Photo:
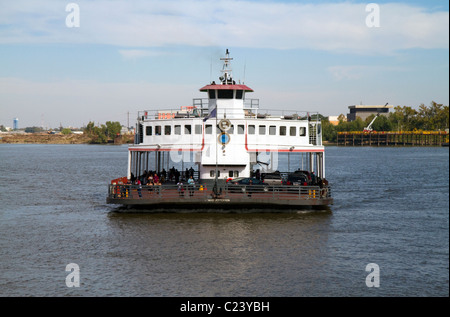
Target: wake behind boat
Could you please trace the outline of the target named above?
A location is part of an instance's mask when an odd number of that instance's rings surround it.
[[[107,203],[131,206],[147,206],[149,212],[158,207],[191,208],[269,208],[317,206],[323,207],[333,203],[329,184],[325,176],[325,150],[322,144],[322,129],[318,113],[261,110],[259,106],[259,99],[251,99],[246,96],[254,90],[243,84],[236,83],[232,76],[228,49],[223,60],[222,74],[217,83],[213,81],[199,90],[208,94],[208,98],[194,99],[192,105],[178,109],[140,111],[138,115],[134,144],[128,147],[128,175],[111,181],[108,192]],[[295,158],[292,163],[296,167],[295,171],[278,171],[278,158],[282,152]]]

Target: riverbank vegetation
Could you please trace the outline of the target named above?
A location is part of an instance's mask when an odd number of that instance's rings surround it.
[[[106,123],[99,126],[95,126],[94,122],[89,122],[82,132],[91,138],[89,143],[96,144],[101,144],[108,143],[109,140],[114,140],[118,136],[119,136],[122,128],[120,122],[115,122],[107,121]]]
[[[449,106],[445,106],[432,101],[429,107],[421,104],[418,110],[408,106],[396,106],[392,112],[387,115],[380,115],[374,122],[372,126],[373,130],[379,132],[386,131],[443,131],[449,128]],[[326,117],[322,119],[323,141],[336,142],[338,132],[362,131],[368,126],[376,115],[371,115],[364,121],[359,118],[348,123],[345,116],[341,114],[338,118],[340,122],[336,125],[331,124]]]
[[[120,144],[133,142],[134,138],[134,134],[129,134],[121,135],[122,125],[118,122],[113,122],[109,121],[104,124],[97,126],[95,126],[94,122],[90,122],[82,131],[73,131],[69,128],[61,128],[54,130],[47,130],[37,127],[32,127],[10,132],[4,131],[5,133],[0,134],[0,143],[37,144],[105,144],[109,143]]]

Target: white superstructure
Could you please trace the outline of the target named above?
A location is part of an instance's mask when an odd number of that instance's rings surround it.
[[[324,148],[322,144],[321,125],[317,115],[312,121],[310,113],[289,113],[285,111],[268,111],[259,109],[259,100],[245,97],[254,90],[245,85],[236,84],[231,76],[229,51],[224,59],[224,71],[218,83],[212,82],[199,90],[207,93],[208,99],[194,99],[193,106],[177,109],[139,112],[135,145],[130,147],[129,178],[132,173],[139,175],[147,166],[133,164],[136,160],[136,156],[145,153],[178,152],[169,156],[183,158],[182,151],[194,152],[200,179],[215,179],[215,169],[219,169],[222,179],[236,175],[249,178],[253,165],[257,163],[259,154],[271,152],[303,152],[311,155],[310,163],[316,167],[318,176],[325,178],[325,169],[323,163]],[[155,154],[156,162],[161,154]]]

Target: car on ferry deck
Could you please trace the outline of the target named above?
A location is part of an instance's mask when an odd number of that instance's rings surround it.
[[[284,185],[303,186],[307,186],[310,182],[307,175],[303,173],[290,173],[287,178],[283,183]]]
[[[312,176],[310,172],[306,170],[301,170],[299,169],[290,174],[296,175],[300,175],[302,174],[306,175],[308,184],[309,186],[312,182]]]
[[[269,187],[265,182],[259,179],[255,178],[250,178],[243,177],[239,178],[236,178],[228,181],[228,188],[230,192],[244,192],[248,191],[251,186],[251,191],[268,191],[268,187]]]
[[[284,184],[283,183],[283,179],[280,173],[281,172],[276,172],[272,173],[263,173],[261,176],[265,184],[270,185],[275,185],[275,186]]]

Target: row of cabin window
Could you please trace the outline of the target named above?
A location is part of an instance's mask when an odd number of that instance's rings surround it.
[[[146,126],[146,136],[157,135],[162,135],[162,127],[164,127],[164,135],[172,135],[172,125],[166,125],[164,126],[154,126],[154,132],[153,130],[153,126]],[[297,136],[297,127],[293,126],[288,127],[286,126],[278,126],[278,135],[283,136],[287,136],[289,132],[289,136]],[[267,125],[258,125],[258,135],[267,135]],[[277,126],[269,126],[268,129],[269,135],[277,135]],[[184,134],[188,135],[192,134],[192,125],[184,125]],[[256,125],[248,125],[248,134],[252,135],[256,134]],[[174,135],[181,135],[182,127],[181,125],[174,125]],[[194,130],[195,134],[202,134],[202,125],[194,125]],[[205,134],[212,134],[213,130],[213,125],[205,125]],[[245,125],[237,125],[237,134],[244,134]],[[306,127],[299,127],[299,136],[306,136]],[[234,125],[232,125],[227,132],[229,134],[234,134]],[[218,126],[217,128],[217,133],[221,132]]]

